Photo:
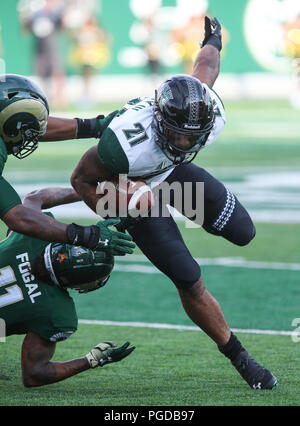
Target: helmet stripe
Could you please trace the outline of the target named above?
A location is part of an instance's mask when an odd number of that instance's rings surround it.
[[[50,275],[52,281],[58,286],[60,286],[60,285],[55,275],[54,270],[52,265],[51,256],[51,244],[50,244],[46,246],[44,254],[44,258],[45,266]]]
[[[196,82],[191,79],[186,79],[187,86],[188,88],[190,103],[190,107],[188,125],[195,126],[195,125],[199,125],[199,98],[197,93],[198,91],[198,85],[196,85]]]

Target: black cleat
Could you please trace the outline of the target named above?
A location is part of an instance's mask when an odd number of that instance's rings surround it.
[[[256,389],[272,389],[277,384],[277,380],[275,376],[268,370],[255,361],[255,360],[246,350],[242,350],[232,363],[244,380],[248,383],[251,388]]]

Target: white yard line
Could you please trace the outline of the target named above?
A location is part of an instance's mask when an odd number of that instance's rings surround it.
[[[218,258],[194,258],[201,266],[212,266],[235,267],[254,269],[286,270],[300,271],[300,263],[277,262],[255,261],[247,260],[241,257],[222,257]],[[160,271],[154,266],[151,263],[144,255],[131,255],[123,258],[118,256],[116,259],[116,264],[114,270],[118,271],[127,272],[154,273],[160,273]],[[141,265],[141,263],[146,263],[146,265]]]
[[[242,258],[196,258],[196,261],[201,265],[212,265],[228,267],[240,267],[254,269],[266,269],[289,270],[300,271],[300,264],[296,263],[272,262],[249,261]],[[166,329],[184,331],[203,331],[196,326],[179,325],[162,323],[133,322],[101,320],[93,320],[79,319],[80,324],[115,326],[160,329]],[[161,273],[158,269],[153,266],[145,256],[141,255],[132,255],[124,258],[118,258],[114,270],[118,271],[127,272],[145,273],[150,274],[157,273]],[[294,336],[298,339],[300,334],[296,331],[269,330],[253,329],[248,329],[232,328],[232,332],[266,335],[277,335]]]
[[[202,331],[199,327],[195,326],[178,325],[162,323],[131,322],[114,321],[102,320],[93,320],[79,319],[79,324],[97,325],[112,326],[128,327],[143,328],[162,329],[166,329],[184,331]],[[267,335],[277,335],[294,336],[298,336],[299,333],[295,331],[268,330],[252,329],[246,329],[232,328],[231,331],[238,333],[245,333]]]

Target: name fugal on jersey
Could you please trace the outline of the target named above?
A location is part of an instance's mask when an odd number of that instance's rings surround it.
[[[23,253],[16,256],[16,259],[20,261],[21,262],[18,266],[19,271],[21,275],[26,288],[27,288],[29,298],[30,298],[31,303],[35,303],[35,298],[41,295],[41,291],[35,292],[39,289],[38,284],[34,283],[31,281],[35,281],[35,277],[31,273],[31,265],[30,265],[28,253]]]

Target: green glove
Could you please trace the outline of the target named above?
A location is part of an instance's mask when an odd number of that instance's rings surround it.
[[[135,348],[135,346],[128,348],[130,342],[124,343],[122,347],[116,348],[116,343],[108,341],[107,342],[100,343],[93,348],[86,356],[91,368],[94,368],[99,366],[101,367],[109,363],[117,362],[128,356]]]
[[[108,229],[109,226],[116,226],[120,221],[119,217],[116,219],[109,219],[101,221],[96,224],[100,229],[100,239],[97,246],[94,250],[104,251],[108,252],[113,255],[119,255],[132,254],[135,247],[135,245],[132,241],[132,237],[125,233]]]

